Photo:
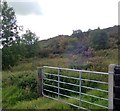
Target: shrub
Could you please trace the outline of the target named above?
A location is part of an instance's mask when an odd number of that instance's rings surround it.
[[[8,77],[3,77],[3,83],[2,81],[3,89],[3,106],[6,107],[10,105],[13,105],[17,103],[18,101],[29,100],[33,99],[38,97],[37,89],[37,85],[36,74],[32,71],[21,71],[23,72],[18,72],[12,73],[8,75],[6,76]]]
[[[108,47],[108,37],[107,33],[99,29],[97,29],[97,30],[91,33],[90,35],[91,47],[92,47],[96,50],[105,49]]]

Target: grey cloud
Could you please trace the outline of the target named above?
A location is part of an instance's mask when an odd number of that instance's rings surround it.
[[[14,2],[15,0],[11,1],[8,1],[9,6],[13,7],[14,11],[15,9],[16,14],[21,15],[28,15],[32,14],[41,15],[42,14],[41,9],[37,1],[33,1],[29,2],[28,1],[22,2]]]

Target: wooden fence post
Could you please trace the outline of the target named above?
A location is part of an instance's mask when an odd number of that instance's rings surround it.
[[[114,72],[115,64],[110,64],[108,68],[108,74],[109,72],[108,79],[108,108],[111,110],[113,110],[114,106],[113,108],[113,98],[114,94],[113,94],[114,80]]]
[[[37,83],[38,81],[37,86],[37,90],[40,97],[43,96],[43,81],[42,68],[38,68],[37,71],[38,72],[37,79]]]

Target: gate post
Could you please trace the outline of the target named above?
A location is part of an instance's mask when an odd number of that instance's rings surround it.
[[[37,77],[37,90],[40,97],[43,96],[43,81],[42,68],[38,68],[37,71],[38,72]]]
[[[114,94],[113,94],[114,80],[114,72],[115,64],[110,64],[108,68],[108,74],[109,72],[108,79],[108,107],[111,111],[112,110],[114,109],[113,104],[113,98]]]
[[[115,75],[114,76],[114,100],[113,98],[114,105],[113,103],[115,111],[119,111],[120,109],[120,66],[115,66],[114,71]]]

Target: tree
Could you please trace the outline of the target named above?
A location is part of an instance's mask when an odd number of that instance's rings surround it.
[[[22,42],[27,45],[32,45],[38,42],[38,38],[35,33],[34,33],[28,29],[27,31],[26,29],[26,33],[22,35]]]
[[[28,28],[28,30],[26,30],[26,33],[22,35],[22,44],[25,45],[27,53],[26,51],[26,57],[33,57],[37,55],[39,45],[38,44],[38,38],[35,33],[31,32]]]
[[[18,43],[20,41],[20,37],[18,35],[19,28],[17,24],[16,25],[17,22],[15,13],[13,9],[13,8],[8,6],[7,2],[3,2],[2,7],[2,16],[1,14],[2,23],[1,35],[3,35],[1,37],[3,38],[0,38],[2,42],[3,47],[6,46],[10,46],[14,43]]]
[[[99,29],[96,30],[90,34],[90,37],[91,47],[95,49],[95,50],[104,49],[108,47],[108,36],[106,32]]]
[[[74,37],[83,37],[84,35],[82,31],[83,30],[73,30],[73,32],[71,36]]]
[[[19,42],[20,44],[20,38],[18,34],[19,32],[19,26],[17,25],[17,21],[15,13],[13,9],[13,8],[8,6],[7,2],[2,2],[2,14],[1,16],[2,22],[1,35],[0,40],[2,43],[3,48],[2,49],[2,69],[6,69],[11,68],[9,67],[16,65],[19,60],[21,55],[20,54],[20,49],[18,52],[18,49],[20,45]]]

